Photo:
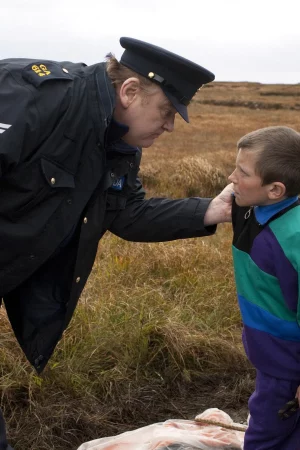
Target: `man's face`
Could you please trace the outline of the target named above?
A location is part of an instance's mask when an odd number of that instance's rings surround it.
[[[239,149],[236,161],[236,168],[232,174],[228,178],[234,185],[234,190],[236,203],[240,206],[260,206],[270,204],[273,202],[269,200],[268,191],[269,193],[268,185],[262,186],[262,179],[255,172],[255,167],[258,157],[258,151],[252,150],[247,150]]]
[[[114,115],[115,119],[129,127],[129,131],[122,139],[130,145],[147,148],[151,146],[158,137],[165,131],[172,132],[174,128],[174,123],[176,111],[171,103],[164,94],[160,87],[154,84],[148,93],[140,89],[140,85],[132,81],[132,85],[128,84],[127,90],[120,91]]]

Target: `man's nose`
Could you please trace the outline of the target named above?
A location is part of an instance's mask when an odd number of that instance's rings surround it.
[[[170,132],[170,133],[173,132],[174,128],[174,118],[170,119],[165,122],[163,127],[165,131]]]

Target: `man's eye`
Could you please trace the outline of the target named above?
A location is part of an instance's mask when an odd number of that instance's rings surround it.
[[[171,117],[173,113],[174,112],[170,109],[164,111],[164,116],[167,117]]]

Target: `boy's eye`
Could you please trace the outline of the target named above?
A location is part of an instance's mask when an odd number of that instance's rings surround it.
[[[240,171],[242,175],[248,175],[243,169],[239,167],[239,171]]]

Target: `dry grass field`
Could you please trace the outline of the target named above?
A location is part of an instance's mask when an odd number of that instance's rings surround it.
[[[247,361],[241,343],[241,321],[236,301],[231,260],[231,224],[222,224],[213,237],[152,244],[129,243],[109,234],[102,239],[92,274],[85,289],[75,316],[44,373],[38,377],[29,365],[17,345],[3,310],[0,316],[2,330],[0,344],[1,404],[9,425],[9,435],[16,450],[75,450],[82,442],[132,429],[147,424],[171,418],[191,418],[208,407],[219,407],[230,413],[237,420],[244,420],[246,416],[247,399],[253,387],[254,370]],[[257,83],[225,83],[217,82],[200,89],[190,106],[190,125],[177,117],[174,134],[163,136],[152,148],[145,150],[140,173],[148,196],[166,196],[174,198],[189,196],[214,196],[226,185],[228,176],[234,167],[237,141],[242,135],[255,129],[272,125],[284,125],[299,129],[300,85],[264,85]]]

